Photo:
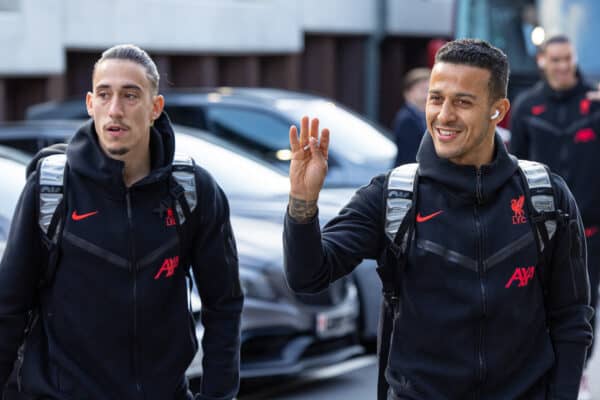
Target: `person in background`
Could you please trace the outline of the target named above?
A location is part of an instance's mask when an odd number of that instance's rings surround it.
[[[600,177],[596,170],[600,153],[600,103],[593,101],[593,88],[585,82],[577,66],[577,55],[569,38],[563,35],[557,35],[549,38],[541,45],[537,57],[537,63],[543,75],[542,79],[534,86],[517,97],[511,119],[511,150],[517,157],[542,162],[564,178],[576,199],[583,220],[588,246],[588,267],[591,292],[591,306],[596,308],[598,300],[598,288],[600,273],[600,187]],[[587,373],[583,374],[579,399],[590,399]],[[593,343],[588,350],[588,358],[592,355]]]
[[[395,166],[404,164],[414,162],[419,145],[426,130],[425,113],[425,107],[428,93],[429,81],[431,70],[427,68],[416,68],[409,71],[404,78],[403,88],[403,92],[405,103],[396,114],[393,124],[393,130],[397,151]]]

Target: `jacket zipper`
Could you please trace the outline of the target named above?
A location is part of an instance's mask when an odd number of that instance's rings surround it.
[[[137,273],[136,256],[134,240],[135,239],[132,212],[130,191],[129,188],[126,192],[127,216],[130,235],[130,271],[132,275],[132,287],[133,309],[133,322],[132,349],[133,373],[136,389],[141,399],[142,395],[142,387],[139,376],[138,367],[139,364],[137,346]]]
[[[478,238],[477,243],[478,243],[477,250],[478,271],[482,305],[482,313],[480,322],[478,352],[479,372],[479,383],[476,398],[481,398],[481,394],[486,372],[486,366],[484,354],[484,347],[485,343],[484,338],[484,328],[487,311],[486,300],[486,290],[484,282],[485,272],[483,262],[484,251],[483,236],[483,231],[479,213],[479,205],[483,203],[482,186],[482,175],[481,168],[477,168],[476,187],[476,192],[477,200],[474,211],[476,228]]]

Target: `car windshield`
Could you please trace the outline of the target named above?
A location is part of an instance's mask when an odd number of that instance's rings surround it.
[[[8,233],[9,222],[12,218],[16,204],[20,195],[25,182],[25,166],[17,162],[0,157],[0,179],[2,182],[2,190],[0,194],[0,240],[5,240]]]
[[[277,195],[284,195],[288,193],[289,187],[288,179],[260,162],[226,148],[202,139],[178,132],[176,138],[176,145],[177,151],[187,154],[194,158],[196,163],[210,172],[217,182],[228,195],[234,194],[267,197]]]
[[[390,166],[396,154],[396,148],[393,142],[385,136],[385,133],[358,115],[330,101],[308,99],[282,99],[275,102],[275,107],[291,116],[293,120],[298,121],[305,115],[313,117],[318,117],[322,128],[328,128],[332,134],[331,148],[345,157],[358,164],[374,160],[381,160]],[[287,142],[287,134],[284,138]]]

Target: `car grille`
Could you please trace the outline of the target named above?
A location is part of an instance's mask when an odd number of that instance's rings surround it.
[[[313,294],[295,294],[296,298],[303,304],[314,306],[329,306],[336,305],[343,301],[346,298],[348,290],[348,282],[347,278],[342,278],[331,284],[329,288],[321,292]]]

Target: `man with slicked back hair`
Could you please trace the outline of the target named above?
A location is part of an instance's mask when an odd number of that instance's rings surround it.
[[[84,99],[91,119],[79,128],[65,149],[50,148],[40,151],[28,168],[30,174],[18,203],[0,269],[0,388],[6,384],[21,346],[23,357],[17,363],[19,398],[33,399],[146,400],[233,400],[239,388],[240,322],[243,300],[239,279],[236,247],[229,219],[229,208],[226,196],[210,174],[185,155],[175,153],[175,136],[167,115],[163,112],[164,100],[158,92],[159,75],[155,64],[145,51],[134,45],[119,45],[106,50],[93,68],[92,89]],[[196,329],[189,302],[192,278],[195,282],[202,301],[201,318],[203,326],[203,376],[200,393],[192,395],[185,373],[198,349]]]

